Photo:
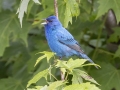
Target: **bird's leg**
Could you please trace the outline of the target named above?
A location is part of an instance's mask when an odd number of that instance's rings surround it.
[[[62,57],[59,57],[60,60],[62,60]]]
[[[62,71],[62,68],[60,68],[61,76],[61,80],[64,81],[65,79],[65,75]]]
[[[64,80],[65,76],[65,75],[62,71],[62,69],[60,69],[61,75],[61,80]],[[59,57],[60,60],[62,60],[62,57]]]

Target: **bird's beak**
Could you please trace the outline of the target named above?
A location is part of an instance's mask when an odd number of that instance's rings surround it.
[[[41,19],[45,22],[41,23],[43,25],[47,24],[47,20],[45,19]]]

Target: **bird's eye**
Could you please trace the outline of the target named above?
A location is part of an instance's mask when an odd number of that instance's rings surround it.
[[[49,22],[52,22],[52,20],[49,20]]]

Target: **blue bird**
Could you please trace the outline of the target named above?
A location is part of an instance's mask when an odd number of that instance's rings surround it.
[[[45,28],[45,35],[49,46],[51,50],[55,53],[56,53],[56,55],[60,57],[61,60],[62,58],[63,57],[68,57],[74,55],[76,55],[84,59],[87,59],[89,62],[94,63],[84,52],[81,48],[79,44],[69,32],[63,27],[61,23],[57,18],[56,16],[51,16],[47,18],[46,18],[44,23],[41,24],[44,24]]]

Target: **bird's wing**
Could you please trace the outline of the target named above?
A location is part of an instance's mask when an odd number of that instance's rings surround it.
[[[63,30],[59,30],[56,34],[58,41],[63,44],[79,52],[84,53],[84,51],[80,48],[79,44],[69,32],[64,28],[61,29]]]

